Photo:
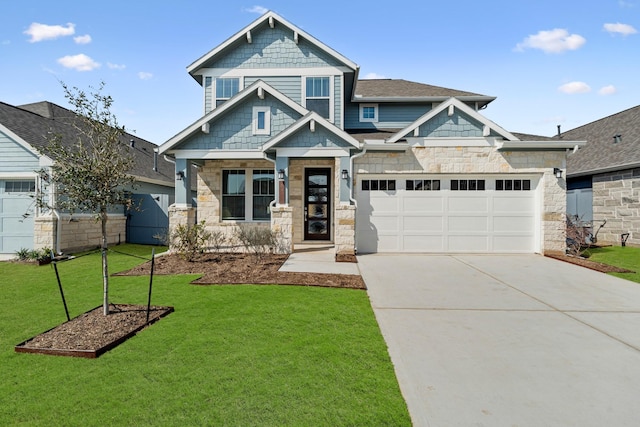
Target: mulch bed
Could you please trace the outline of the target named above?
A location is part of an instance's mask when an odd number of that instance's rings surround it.
[[[15,348],[15,352],[47,354],[89,358],[96,358],[105,352],[120,344],[140,331],[173,311],[173,307],[150,306],[149,321],[147,323],[147,307],[139,305],[110,304],[110,315],[104,316],[102,306],[96,308],[78,316],[50,330],[19,344]]]
[[[633,271],[623,268],[601,263],[578,257],[560,254],[546,254],[545,256],[591,269],[597,271],[605,273],[635,273]]]
[[[282,272],[278,271],[289,255],[270,254],[259,257],[251,254],[237,253],[204,253],[192,262],[187,261],[176,254],[171,254],[160,256],[155,259],[154,275],[173,274],[197,274],[201,276],[190,283],[202,285],[239,284],[272,284],[361,289],[367,289],[361,275],[290,272]],[[149,275],[151,263],[148,262],[116,275]]]

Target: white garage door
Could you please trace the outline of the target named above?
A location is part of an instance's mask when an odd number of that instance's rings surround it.
[[[394,176],[390,177],[360,177],[358,183],[356,228],[357,248],[359,253],[384,252],[429,252],[446,253],[450,252],[501,253],[535,253],[536,194],[539,178],[532,176],[523,177],[511,175],[486,177],[451,176],[421,177]]]
[[[0,180],[0,253],[13,254],[22,248],[33,249],[34,225],[34,201],[33,197],[35,189],[35,180]]]

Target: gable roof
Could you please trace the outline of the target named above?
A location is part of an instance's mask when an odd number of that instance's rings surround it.
[[[519,140],[515,136],[485,117],[480,114],[456,98],[452,97],[435,107],[387,140],[388,143],[394,143],[403,138],[412,131],[428,121],[451,106],[458,109],[465,114],[471,117],[508,140]]]
[[[495,97],[420,83],[399,79],[372,79],[368,80],[358,80],[355,90],[354,102],[396,102],[400,101],[409,102],[441,102],[453,97],[469,102],[479,102],[479,107],[483,106],[496,99]]]
[[[275,147],[280,143],[284,141],[303,127],[313,121],[349,144],[354,148],[358,149],[360,146],[359,142],[352,136],[331,123],[317,113],[312,111],[310,111],[299,120],[269,140],[263,147],[263,151],[266,151]]]
[[[567,163],[567,176],[573,176],[588,175],[594,173],[640,167],[640,105],[639,105],[562,133],[559,137],[563,140],[568,139],[578,139],[587,141],[586,147],[569,157]],[[614,142],[614,136],[620,135],[618,142]]]
[[[303,107],[266,83],[260,79],[239,92],[231,98],[202,117],[193,123],[185,129],[164,143],[159,148],[159,153],[165,153],[182,142],[187,138],[200,131],[204,125],[227,113],[248,98],[257,94],[259,96],[262,91],[269,93],[272,96],[299,113],[301,116],[307,114],[308,110]]]
[[[287,28],[299,38],[301,37],[313,45],[335,58],[346,66],[357,72],[359,66],[338,52],[318,40],[272,11],[268,11],[250,24],[242,29],[219,45],[195,61],[186,68],[189,74],[201,83],[201,79],[195,75],[200,69],[206,67],[206,64],[232,47],[237,43],[247,43],[247,39],[251,33],[267,26],[272,28],[276,25],[281,25]]]
[[[53,134],[62,135],[62,143],[71,146],[77,137],[77,132],[73,125],[73,120],[77,118],[76,113],[52,103],[45,101],[16,107],[6,103],[0,102],[0,125],[21,139],[18,143],[26,143],[39,155],[48,155],[46,151],[49,135]],[[131,134],[127,133],[121,137],[122,144],[128,146],[133,156],[134,164],[130,173],[140,181],[153,182],[165,185],[173,185],[175,172],[174,165],[160,157],[158,159],[158,170],[154,172],[154,150],[158,147],[152,143]]]

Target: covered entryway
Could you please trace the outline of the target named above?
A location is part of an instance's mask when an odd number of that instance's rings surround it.
[[[35,180],[31,179],[21,179],[19,180],[0,180],[0,253],[14,253],[22,248],[33,249],[35,206]]]
[[[330,168],[307,168],[305,171],[305,177],[304,220],[304,240],[330,240],[331,236],[330,232],[331,216],[331,177],[332,173]]]
[[[388,252],[408,252],[461,253],[465,252],[486,253],[536,253],[536,229],[538,205],[537,191],[539,176],[509,175],[478,176],[458,175],[444,176],[372,175],[359,177],[357,184],[357,207],[356,230],[357,249],[359,253]]]

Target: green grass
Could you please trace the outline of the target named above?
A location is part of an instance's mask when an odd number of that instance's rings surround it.
[[[609,273],[612,275],[632,281],[640,283],[640,248],[615,246],[608,247],[589,249],[584,255],[590,255],[588,259],[610,265],[625,268],[634,271],[634,273]]]
[[[195,276],[154,276],[153,304],[175,306],[175,312],[99,358],[86,359],[14,353],[15,345],[63,322],[65,317],[53,269],[49,267],[0,262],[0,379],[0,425],[167,425],[307,426],[386,425],[410,425],[410,419],[399,389],[390,360],[365,291],[285,286],[196,286],[188,284]],[[100,253],[58,264],[71,316],[75,316],[101,304]],[[149,277],[111,277],[111,302],[146,304]],[[140,263],[139,259],[111,252],[109,256],[110,271],[116,272]],[[123,244],[115,249],[149,257],[150,247]]]

